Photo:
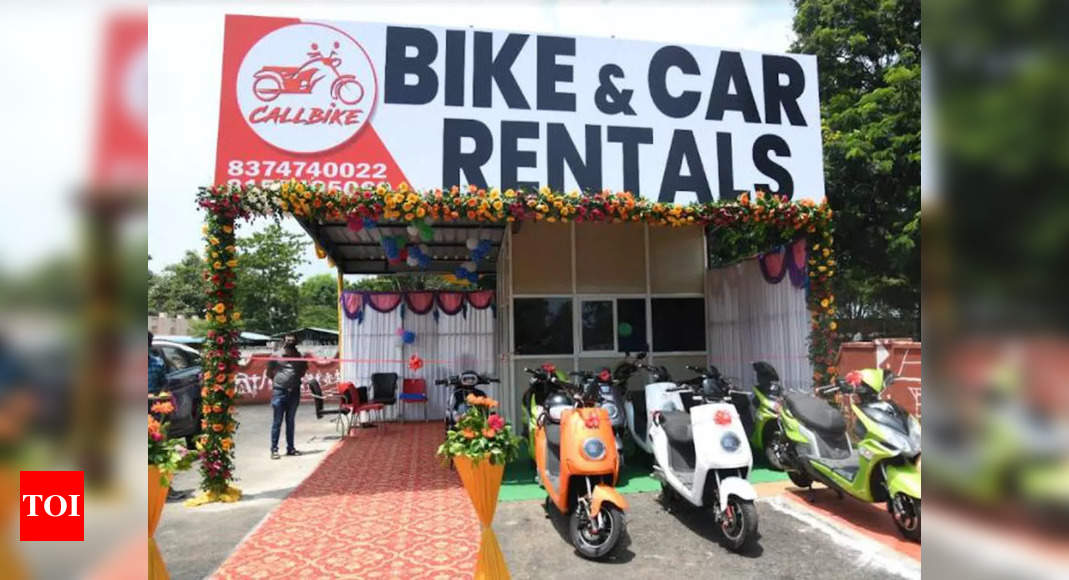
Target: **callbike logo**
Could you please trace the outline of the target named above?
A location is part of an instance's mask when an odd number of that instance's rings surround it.
[[[247,53],[239,69],[236,88],[238,104],[247,123],[257,135],[275,147],[294,153],[313,153],[328,150],[350,140],[368,121],[377,98],[377,80],[372,62],[363,47],[345,32],[330,26],[316,23],[301,23],[283,27],[264,36]]]

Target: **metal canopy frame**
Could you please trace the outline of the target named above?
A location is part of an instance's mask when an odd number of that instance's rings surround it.
[[[427,242],[412,242],[426,245],[430,251],[432,261],[427,270],[409,266],[405,263],[390,264],[381,243],[383,236],[400,236],[408,238],[407,222],[380,222],[373,228],[365,228],[358,231],[351,230],[345,221],[312,222],[298,218],[298,223],[315,242],[332,259],[341,274],[381,274],[423,272],[440,272],[451,273],[463,263],[469,261],[469,251],[465,242],[470,236],[491,241],[491,250],[488,256],[477,264],[477,273],[484,274],[496,273],[496,265],[506,229],[505,224],[488,224],[472,222],[442,222],[432,224],[433,238]]]

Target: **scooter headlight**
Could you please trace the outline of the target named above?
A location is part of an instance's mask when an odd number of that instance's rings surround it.
[[[884,429],[885,433],[880,438],[884,446],[907,455],[912,452],[913,446],[910,438],[905,436],[899,432],[888,429]]]
[[[739,449],[741,442],[740,438],[734,432],[728,432],[721,436],[720,444],[725,451],[733,453]]]
[[[604,443],[600,439],[591,437],[585,440],[582,446],[583,453],[591,460],[599,460],[605,457],[606,453],[606,448]]]
[[[617,405],[613,403],[604,403],[600,406],[607,412],[611,422],[616,423],[619,419],[621,415],[619,409]]]

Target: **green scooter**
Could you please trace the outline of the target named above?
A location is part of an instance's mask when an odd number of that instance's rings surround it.
[[[534,369],[526,368],[525,370],[530,376],[528,389],[521,396],[521,403],[525,418],[522,435],[527,439],[530,462],[534,465],[535,449],[534,434],[537,428],[538,417],[542,412],[542,405],[548,395],[560,389],[555,384],[554,380],[565,383],[569,382],[567,374],[560,370],[550,363],[544,363],[541,367]]]
[[[815,389],[818,393],[829,395],[837,391],[846,395],[857,394],[861,404],[850,403],[856,421],[853,431],[854,445],[848,436],[846,423],[841,412],[826,401],[805,393],[786,393],[779,415],[779,429],[774,433],[772,445],[778,463],[784,466],[796,484],[807,487],[815,480],[826,484],[841,496],[844,492],[865,502],[884,502],[900,532],[910,540],[921,541],[921,473],[919,467],[921,448],[921,429],[919,421],[890,400],[881,400],[880,395],[893,379],[892,373],[878,369],[866,369],[849,373],[846,381]]]
[[[732,392],[733,400],[748,433],[752,451],[755,456],[759,454],[767,459],[771,467],[780,470],[786,470],[784,466],[780,465],[772,449],[773,434],[777,431],[779,414],[783,395],[779,377],[775,369],[767,362],[759,361],[752,364],[757,377],[757,383],[752,390],[752,394],[748,396],[744,393]],[[741,396],[743,400],[736,400]]]

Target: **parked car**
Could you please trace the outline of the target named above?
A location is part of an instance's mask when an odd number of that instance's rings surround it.
[[[152,344],[152,352],[163,358],[166,370],[166,379],[162,390],[166,390],[172,394],[175,409],[169,419],[170,423],[168,434],[172,438],[185,437],[189,447],[193,449],[194,437],[201,432],[201,405],[200,382],[202,371],[202,359],[198,351],[183,344],[168,341],[154,340]]]

